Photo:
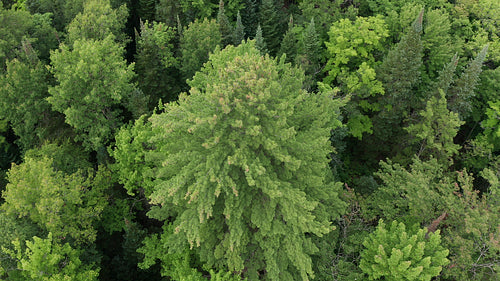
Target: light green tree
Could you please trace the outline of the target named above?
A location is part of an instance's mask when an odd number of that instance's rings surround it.
[[[331,231],[330,221],[343,212],[345,204],[338,196],[341,185],[331,179],[328,156],[332,151],[330,140],[330,130],[339,126],[338,109],[344,103],[334,98],[332,92],[308,93],[302,90],[304,75],[300,69],[262,56],[252,41],[235,47],[230,46],[222,51],[217,50],[190,82],[190,95],[183,94],[177,103],[169,103],[162,113],[155,114],[150,118],[152,135],[144,144],[148,149],[135,156],[138,162],[145,160],[146,165],[154,165],[153,184],[149,198],[155,206],[148,215],[163,221],[174,213],[173,234],[168,236],[168,253],[182,253],[190,246],[206,268],[234,272],[254,281],[265,268],[268,280],[309,280],[313,275],[310,255],[318,251],[309,235],[321,236]],[[158,258],[163,260],[163,250]]]
[[[183,31],[180,43],[180,48],[182,56],[181,70],[185,79],[191,79],[195,72],[199,70],[208,59],[209,53],[213,52],[216,47],[221,45],[222,41],[222,36],[220,32],[218,23],[214,20],[209,20],[205,18],[203,21],[196,20],[193,22]]]
[[[127,65],[123,57],[123,48],[114,41],[114,36],[110,35],[103,40],[79,40],[75,41],[72,48],[62,44],[60,49],[51,53],[52,66],[51,70],[58,84],[49,88],[50,97],[47,98],[53,109],[64,114],[67,123],[73,127],[78,134],[76,139],[83,142],[84,146],[90,150],[96,150],[107,144],[117,128],[122,125],[119,106],[125,104],[134,89],[134,84],[131,82],[135,75],[133,71],[134,64]]]
[[[5,202],[0,208],[8,214],[22,218],[27,218],[41,228],[53,233],[54,237],[57,241],[74,241],[78,243],[93,243],[96,238],[96,231],[93,225],[98,220],[103,209],[107,203],[102,193],[107,186],[101,182],[102,186],[91,184],[92,179],[98,182],[97,178],[83,176],[83,171],[72,174],[66,174],[53,168],[53,160],[45,157],[40,159],[26,158],[22,164],[13,166],[8,172],[8,183],[2,195]]]
[[[420,118],[414,123],[405,128],[413,138],[412,142],[419,144],[417,155],[420,159],[428,159],[431,157],[438,159],[442,164],[452,164],[448,161],[457,154],[461,146],[454,143],[454,139],[460,127],[464,122],[460,120],[458,114],[448,110],[447,103],[444,92],[440,90],[440,97],[432,96],[427,102],[425,109],[419,112]]]
[[[403,280],[417,280],[430,281],[433,277],[438,276],[444,266],[450,262],[447,258],[449,251],[441,245],[441,237],[438,231],[431,233],[427,240],[427,229],[419,229],[416,231],[408,231],[404,223],[395,221],[387,228],[382,219],[380,220],[376,230],[366,238],[363,244],[366,248],[361,254],[360,268],[368,275],[369,280],[386,280],[390,281]]]
[[[371,101],[370,97],[383,95],[385,92],[381,81],[376,78],[375,67],[380,64],[375,54],[384,48],[384,40],[389,35],[384,19],[380,16],[375,17],[359,17],[354,21],[347,19],[343,19],[332,24],[329,32],[330,40],[325,43],[328,52],[327,63],[324,70],[328,72],[324,82],[330,85],[339,87],[342,93],[351,95],[351,101],[346,108],[347,125],[351,134],[358,138],[362,138],[363,133],[372,133],[372,122],[369,116],[370,112],[380,110],[380,104],[375,101]]]
[[[102,0],[91,0],[85,2],[83,11],[76,16],[67,27],[68,31],[67,43],[70,45],[76,41],[86,39],[102,40],[110,35],[114,35],[116,41],[124,45],[128,40],[123,30],[128,16],[128,10],[125,4],[116,9],[111,8],[110,0],[100,1]]]
[[[52,281],[68,280],[75,281],[98,281],[98,271],[91,265],[87,265],[83,264],[79,257],[80,251],[73,248],[67,243],[61,245],[53,239],[53,234],[49,233],[47,238],[43,239],[36,236],[33,237],[33,241],[26,241],[26,250],[23,249],[19,240],[13,241],[15,247],[15,251],[9,251],[12,257],[18,259],[18,265],[21,275],[19,279],[15,278],[9,279],[14,281],[29,280]]]

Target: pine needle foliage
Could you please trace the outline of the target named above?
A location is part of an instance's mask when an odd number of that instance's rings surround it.
[[[302,69],[262,56],[251,41],[237,47],[229,46],[222,51],[216,50],[202,69],[189,81],[190,95],[182,95],[177,103],[167,104],[163,113],[154,114],[150,119],[153,136],[146,142],[157,147],[147,153],[145,159],[156,165],[157,170],[150,200],[156,207],[149,215],[160,220],[177,213],[173,226],[174,230],[169,243],[172,251],[177,244],[180,252],[184,251],[184,244],[196,249],[205,267],[236,272],[252,280],[263,278],[270,280],[308,280],[314,277],[310,255],[318,251],[310,237],[324,235],[332,230],[331,221],[344,211],[345,204],[338,196],[341,185],[332,180],[328,166],[331,148],[330,131],[342,124],[337,118],[342,101],[334,99],[331,92],[312,94],[302,90],[304,75]]]
[[[450,262],[447,258],[449,251],[441,246],[441,237],[439,234],[439,230],[431,234],[427,240],[426,237],[427,229],[420,229],[415,233],[408,232],[404,223],[395,221],[387,228],[383,220],[380,220],[376,230],[366,238],[363,244],[366,248],[361,254],[360,268],[367,274],[370,280],[385,280],[389,281],[412,280],[416,280],[429,281],[440,273],[443,267]]]

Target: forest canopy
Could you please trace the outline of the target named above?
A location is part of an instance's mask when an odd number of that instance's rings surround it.
[[[172,280],[187,281],[286,280],[499,280],[500,267],[500,2],[496,0],[414,1],[369,0],[339,1],[325,0],[1,0],[0,13],[0,280]]]

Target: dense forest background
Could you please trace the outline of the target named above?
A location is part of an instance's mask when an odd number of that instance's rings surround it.
[[[500,0],[225,0],[1,0],[0,13],[0,279],[5,280],[333,280],[499,280],[500,261]]]

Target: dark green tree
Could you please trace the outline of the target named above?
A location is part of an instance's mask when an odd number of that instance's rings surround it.
[[[242,24],[244,25],[245,29],[245,33],[247,36],[246,38],[250,37],[251,39],[255,33],[256,35],[256,30],[259,23],[259,0],[243,0],[244,4],[244,8],[242,11]]]
[[[234,46],[238,46],[244,39],[245,41],[245,27],[243,26],[241,16],[239,11],[238,10],[236,25],[233,32],[233,44]]]
[[[166,24],[172,27],[177,25],[177,17],[182,14],[182,9],[180,3],[180,1],[176,0],[159,0],[156,5],[155,20]]]
[[[447,93],[448,105],[451,111],[458,113],[461,119],[466,119],[470,114],[472,110],[472,99],[475,94],[475,90],[479,81],[479,76],[482,72],[482,68],[488,48],[487,44],[470,63]]]
[[[278,10],[278,1],[274,0],[262,0],[260,7],[259,14],[260,24],[262,31],[262,35],[269,51],[269,55],[275,56],[279,50],[280,45],[284,31],[282,21],[282,19]]]
[[[321,70],[321,63],[323,56],[322,54],[323,50],[321,45],[321,41],[319,40],[314,21],[312,18],[303,33],[303,53],[301,54],[305,60],[301,60],[301,63],[305,71],[306,75],[309,75],[313,81],[316,81],[316,77]]]
[[[148,100],[148,108],[151,110],[158,105],[158,100],[162,98],[162,101],[167,102],[175,99],[179,90],[176,79],[176,75],[178,63],[174,55],[174,47],[172,42],[175,37],[175,30],[163,23],[154,22],[151,24],[147,22],[140,22],[141,29],[140,34],[136,34],[137,49],[136,60],[136,69],[139,87],[146,96]],[[134,106],[141,106],[139,104]]]
[[[217,16],[217,23],[219,24],[220,32],[222,36],[222,47],[224,47],[228,45],[233,43],[233,28],[228,19],[225,13],[224,6],[224,1],[220,0],[219,4],[219,8]]]
[[[280,51],[279,49],[278,55],[279,57],[284,54],[286,54],[286,61],[289,62],[295,62],[295,59],[297,55],[298,49],[298,40],[297,35],[293,29],[294,25],[293,20],[293,16],[290,16],[290,19],[288,23],[288,29],[284,36],[280,46]]]
[[[399,122],[410,113],[410,109],[414,108],[420,104],[418,97],[412,91],[419,82],[421,76],[420,71],[422,64],[423,48],[421,36],[424,11],[423,8],[412,25],[412,26],[395,47],[390,51],[377,72],[378,78],[383,82],[385,90],[384,105],[385,109],[382,114],[387,114],[388,120],[395,119],[390,123]]]
[[[0,75],[0,118],[9,122],[14,132],[18,137],[17,143],[21,149],[25,151],[30,148],[39,145],[43,139],[47,138],[48,128],[52,125],[62,125],[57,122],[51,123],[56,119],[50,109],[50,104],[45,100],[49,96],[48,87],[49,73],[46,68],[39,60],[29,42],[23,42],[23,58],[16,59],[7,62],[7,67],[5,75]]]
[[[177,214],[171,227],[171,232],[156,242],[169,247],[169,251],[159,251],[156,258],[164,260],[165,255],[184,253],[190,246],[207,269],[227,270],[251,279],[264,278],[271,280],[307,280],[313,277],[310,255],[318,251],[309,236],[321,236],[331,231],[330,221],[343,212],[345,203],[337,197],[341,185],[331,179],[328,156],[332,151],[330,140],[331,129],[339,126],[338,111],[343,102],[332,98],[332,92],[310,94],[302,89],[304,74],[300,69],[261,55],[252,42],[214,52],[201,71],[197,73],[189,83],[191,87],[190,95],[182,95],[178,102],[167,104],[163,113],[154,114],[150,119],[152,136],[145,143],[146,147],[152,145],[151,149],[144,149],[137,157],[156,167],[150,200],[156,206],[148,215],[163,220],[172,214]]]

